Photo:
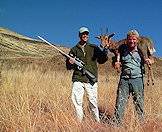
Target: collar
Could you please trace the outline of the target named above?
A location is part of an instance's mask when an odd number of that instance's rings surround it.
[[[82,45],[81,46],[80,42],[78,42],[77,47],[81,48],[81,49],[85,47],[88,43],[86,43]]]
[[[136,53],[138,50],[137,45],[134,50]]]
[[[135,50],[129,51],[131,53],[138,52],[138,50],[137,46],[133,49]]]

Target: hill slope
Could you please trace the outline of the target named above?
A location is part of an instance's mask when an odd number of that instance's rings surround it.
[[[1,49],[0,53],[0,57],[3,58],[25,58],[43,58],[50,57],[60,54],[57,51],[50,46],[44,43],[39,40],[37,40],[27,37],[24,36],[9,30],[8,29],[0,28],[0,49]],[[68,49],[63,47],[58,47],[61,49],[65,51],[69,50]]]
[[[17,33],[4,28],[1,28],[0,26],[0,59],[5,60],[6,63],[10,63],[10,67],[12,63],[17,63],[17,61],[22,64],[35,63],[35,62],[40,64],[45,62],[49,63],[49,62],[53,63],[52,67],[56,70],[56,67],[60,69],[65,69],[65,63],[64,58],[60,53],[50,46],[43,42],[39,40],[37,40],[21,35]],[[111,63],[111,59],[112,55],[110,54],[109,61],[105,64],[99,66],[100,74],[114,74],[117,72],[116,71],[112,69]],[[160,58],[156,58],[156,62],[153,67],[155,76],[158,77],[162,77],[162,61]],[[58,48],[62,50],[67,53],[69,52],[69,49],[68,48],[59,46]],[[38,61],[39,59],[39,63]]]

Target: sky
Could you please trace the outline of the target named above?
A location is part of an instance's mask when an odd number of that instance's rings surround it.
[[[118,40],[125,38],[128,31],[132,29],[136,29],[143,36],[148,36],[153,40],[156,51],[155,55],[162,58],[162,46],[161,42],[162,34],[162,0],[98,0],[0,0],[0,27],[6,28],[13,31],[21,34],[28,37],[36,39],[38,35],[43,37],[49,41],[49,42],[68,47],[73,47],[79,41],[78,32],[80,27],[84,26],[89,28],[90,32],[90,42],[98,45],[101,43],[94,37],[101,34],[106,33],[106,28],[108,28],[108,33],[115,33],[113,39]]]

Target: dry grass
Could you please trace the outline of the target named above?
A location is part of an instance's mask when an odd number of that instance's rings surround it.
[[[65,68],[63,57],[57,52],[49,46],[39,41],[28,38],[6,29],[0,28],[0,59],[3,59],[3,66],[0,62],[0,132],[21,132],[25,131],[34,132],[47,131],[54,132],[52,131],[60,132],[64,131],[71,132],[87,132],[94,131],[98,132],[117,131],[123,132],[127,131],[132,132],[138,132],[140,131],[145,132],[162,131],[162,85],[161,81],[162,75],[162,62],[160,58],[154,67],[156,78],[154,87],[145,87],[145,108],[146,118],[144,123],[142,126],[138,123],[131,97],[128,103],[125,111],[124,122],[123,126],[118,128],[105,123],[96,123],[93,119],[90,113],[86,96],[84,96],[85,104],[84,102],[85,119],[82,123],[78,123],[75,117],[74,108],[71,101],[71,72],[66,71]],[[107,116],[112,116],[114,111],[118,78],[117,74],[112,70],[110,62],[105,66],[101,66],[100,69],[98,94],[99,100],[99,110]],[[58,47],[68,53],[69,49],[62,47]],[[108,73],[108,77],[104,75]]]
[[[32,64],[27,66],[24,70],[12,69],[2,69],[2,84],[0,90],[0,131],[5,131],[9,132],[16,131],[28,131],[32,132],[43,131],[56,131],[60,132],[64,131],[71,132],[87,132],[94,131],[98,132],[115,131],[119,131],[126,132],[124,131],[134,132],[143,131],[141,132],[150,131],[150,132],[157,131],[162,131],[162,94],[161,83],[160,78],[156,78],[155,87],[145,87],[145,109],[146,117],[145,122],[142,126],[139,124],[135,115],[134,108],[131,98],[128,103],[125,112],[124,121],[123,119],[124,125],[118,128],[105,123],[98,123],[94,122],[93,118],[90,114],[86,97],[84,98],[85,102],[84,106],[85,114],[85,120],[81,124],[77,122],[75,117],[74,108],[71,101],[71,72],[63,70],[60,71],[50,70],[43,71],[39,66],[37,68],[33,68]],[[117,76],[108,76],[100,75],[98,92],[99,102],[99,109],[107,115],[113,115],[116,96],[116,90],[117,86],[118,78]]]

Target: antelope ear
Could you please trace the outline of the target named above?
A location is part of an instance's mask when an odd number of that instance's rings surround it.
[[[94,38],[101,39],[101,36],[97,36]]]

